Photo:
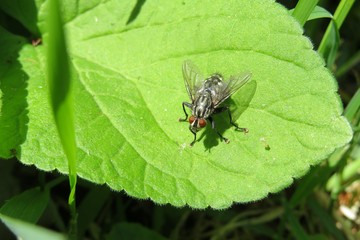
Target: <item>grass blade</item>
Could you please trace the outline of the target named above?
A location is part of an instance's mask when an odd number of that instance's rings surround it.
[[[318,49],[318,51],[327,61],[326,60],[328,67],[332,66],[334,61],[335,61],[335,57],[337,50],[339,42],[338,35],[339,37],[339,31],[355,0],[342,0],[339,4],[334,14],[333,20],[332,20],[328,26],[323,38]]]
[[[293,12],[292,11],[292,16],[297,19],[299,23],[303,26],[305,23],[309,18],[309,17],[313,11],[318,2],[318,0],[300,0],[296,6]]]
[[[50,94],[50,101],[59,135],[65,154],[68,160],[70,186],[71,190],[68,201],[70,206],[72,217],[70,231],[70,237],[76,234],[76,216],[75,199],[76,175],[76,151],[75,136],[73,116],[73,101],[71,89],[71,76],[69,59],[66,48],[65,34],[63,28],[59,7],[57,0],[51,0],[49,3],[48,28],[48,33],[49,33],[47,45],[48,49],[47,61],[48,73],[48,79]]]

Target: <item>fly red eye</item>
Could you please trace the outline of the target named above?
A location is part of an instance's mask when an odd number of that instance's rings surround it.
[[[202,128],[206,126],[206,120],[204,119],[200,119],[198,124],[200,124],[198,125]]]
[[[191,124],[195,121],[195,117],[194,116],[190,116],[189,119],[189,123]]]

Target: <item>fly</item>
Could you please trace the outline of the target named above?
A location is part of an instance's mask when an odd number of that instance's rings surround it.
[[[230,110],[228,106],[220,106],[221,104],[251,79],[251,72],[246,72],[235,76],[231,76],[228,81],[224,81],[222,75],[216,73],[205,79],[204,79],[195,65],[191,61],[187,60],[183,63],[182,70],[186,88],[192,103],[184,102],[182,104],[183,110],[185,114],[185,118],[180,118],[179,121],[190,121],[189,130],[193,133],[194,138],[190,145],[193,146],[196,141],[196,133],[207,125],[207,119],[210,123],[213,130],[214,129],[222,141],[229,143],[228,139],[222,136],[216,128],[212,115],[227,111],[229,116],[230,122],[237,130],[247,133],[249,129],[240,127],[235,123],[233,122]],[[192,113],[188,120],[188,114],[185,109],[185,106],[191,109]]]

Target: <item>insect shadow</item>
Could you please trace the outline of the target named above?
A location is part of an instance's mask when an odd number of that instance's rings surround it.
[[[224,102],[222,106],[229,106],[232,116],[232,120],[237,123],[241,127],[248,127],[243,123],[237,121],[245,110],[247,109],[256,91],[257,83],[254,79],[247,84],[237,91],[238,92]],[[245,133],[236,130],[229,122],[229,116],[225,112],[221,113],[212,115],[216,123],[216,127],[220,134],[222,134],[226,131],[234,131],[241,135],[234,135],[234,137],[240,138],[244,136]],[[200,141],[204,138],[203,144],[204,144],[206,151],[210,151],[212,147],[218,146],[221,141],[216,132],[211,130],[211,126],[208,126],[206,130],[201,133],[199,140]],[[251,132],[251,129],[248,130]]]
[[[127,25],[133,22],[138,16],[139,15],[142,8],[145,2],[145,0],[137,0],[135,5],[126,23]]]

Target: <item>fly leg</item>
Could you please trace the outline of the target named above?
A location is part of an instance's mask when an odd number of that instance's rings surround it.
[[[246,133],[247,133],[250,131],[246,128],[242,128],[238,126],[234,121],[233,123],[232,116],[230,110],[228,106],[225,106],[217,109],[215,109],[214,114],[220,113],[226,111],[228,111],[229,119],[230,119],[230,123],[234,126],[235,126],[236,130]]]
[[[191,109],[192,109],[192,104],[187,102],[183,102],[182,104],[183,110],[185,114],[185,118],[179,118],[179,120],[180,122],[185,121],[187,121],[188,115],[185,109],[185,106]],[[190,143],[190,147],[191,147],[195,144],[196,140],[196,133],[192,128],[190,124],[189,126],[189,130],[193,133],[194,137],[194,140]]]
[[[229,107],[226,107],[227,109],[230,121],[230,122],[234,127],[235,125],[236,130],[246,133],[250,132],[249,131],[248,128],[243,128],[239,127],[236,123],[233,122],[231,113]]]
[[[183,110],[185,114],[185,118],[179,118],[179,121],[183,122],[181,121],[187,121],[188,115],[185,109],[185,106],[191,109],[192,109],[192,104],[185,102],[182,103]]]
[[[213,117],[209,117],[208,119],[210,122],[212,127],[219,136],[222,141],[225,141],[225,143],[229,143],[230,142],[227,138],[223,137],[220,133],[216,128],[215,125],[215,121],[211,118]]]
[[[194,140],[190,143],[190,147],[191,147],[195,144],[196,140],[196,132],[193,131],[191,127],[191,125],[189,125],[189,130],[193,133],[194,137]]]

